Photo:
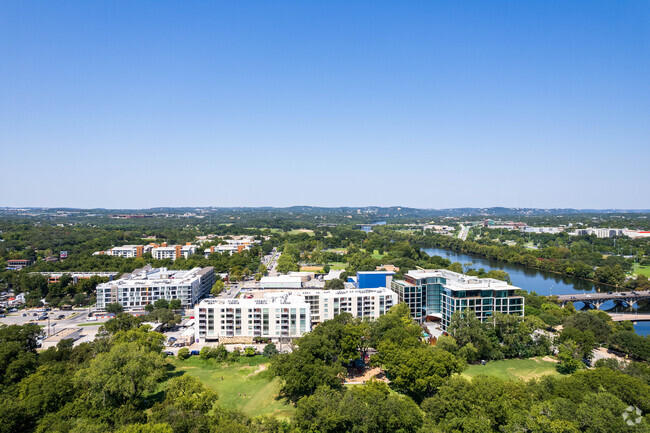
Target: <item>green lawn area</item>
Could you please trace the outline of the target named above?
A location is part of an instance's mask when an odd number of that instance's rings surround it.
[[[634,268],[634,273],[636,273],[638,275],[644,275],[650,278],[650,266],[641,266],[637,264],[636,264]]]
[[[485,375],[498,377],[507,380],[528,380],[546,375],[559,375],[555,368],[557,364],[553,362],[542,360],[542,357],[527,359],[513,359],[489,362],[485,365],[471,365],[461,375],[469,379],[481,374]]]
[[[309,229],[295,229],[286,233],[286,234],[291,235],[296,235],[304,233],[308,234],[310,236],[314,236],[314,231]]]
[[[379,251],[374,249],[371,255],[373,259],[381,260],[385,255],[386,254],[379,254]]]
[[[220,364],[202,360],[197,355],[183,361],[174,358],[169,358],[170,363],[180,371],[200,379],[202,383],[216,390],[219,395],[219,404],[227,409],[236,409],[241,410],[252,417],[268,414],[284,418],[293,417],[294,407],[275,399],[279,391],[279,382],[277,378],[272,378],[266,367],[269,358],[258,355],[250,358],[242,358],[239,362],[232,364],[224,363]]]
[[[337,270],[346,269],[348,265],[348,263],[342,262],[331,262],[327,265],[329,265],[331,270]]]

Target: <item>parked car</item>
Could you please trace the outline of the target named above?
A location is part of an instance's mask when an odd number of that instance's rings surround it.
[[[33,313],[33,316],[36,317],[38,316],[38,313]]]
[[[57,316],[57,320],[65,319],[65,315],[61,314],[62,315]]]
[[[24,313],[23,312],[22,317],[26,317],[27,315],[28,314]]]
[[[40,316],[36,319],[39,321],[45,320],[49,317],[47,315],[43,315],[41,316]]]
[[[92,317],[87,317],[86,320],[87,321],[91,322],[96,321],[97,321],[99,320],[95,317],[94,317],[90,316]]]
[[[174,353],[170,351],[166,351],[162,353],[166,354],[164,355],[170,356],[174,356]]]
[[[197,350],[192,350],[190,353],[190,355],[195,356],[199,356],[200,352]]]

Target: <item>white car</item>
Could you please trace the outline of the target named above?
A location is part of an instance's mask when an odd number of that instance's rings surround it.
[[[91,322],[97,321],[99,320],[95,317],[88,317],[87,316],[86,321]]]

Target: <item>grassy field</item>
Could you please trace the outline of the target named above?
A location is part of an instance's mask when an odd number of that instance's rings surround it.
[[[289,235],[296,235],[304,233],[308,234],[310,236],[314,236],[314,234],[313,230],[307,229],[295,229],[288,232],[286,233]]]
[[[228,409],[238,409],[253,417],[268,414],[284,418],[293,417],[294,407],[276,399],[279,391],[278,379],[272,378],[266,368],[267,358],[259,355],[251,358],[242,358],[240,362],[232,364],[220,364],[202,360],[195,356],[183,361],[173,358],[169,358],[170,363],[179,371],[198,378],[206,385],[218,391],[220,405]]]
[[[650,266],[641,266],[637,264],[636,264],[634,268],[634,273],[636,273],[638,275],[644,275],[650,278]]]
[[[371,255],[373,259],[381,260],[385,255],[386,254],[379,254],[379,251],[374,249]]]
[[[346,269],[348,265],[348,263],[340,262],[330,262],[329,265],[331,270],[337,270]]]
[[[556,370],[556,363],[544,360],[540,357],[528,359],[514,359],[488,362],[486,365],[471,365],[461,375],[470,379],[480,374],[497,377],[508,380],[522,380],[526,381],[534,378],[538,378],[545,375],[559,375]]]

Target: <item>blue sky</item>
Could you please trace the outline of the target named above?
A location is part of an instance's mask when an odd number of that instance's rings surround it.
[[[650,2],[644,1],[395,1],[317,1],[176,2],[158,1],[0,1],[0,172],[3,183],[0,206],[59,206],[125,208],[176,206],[398,205],[429,208],[498,206],[600,208],[650,208]]]

